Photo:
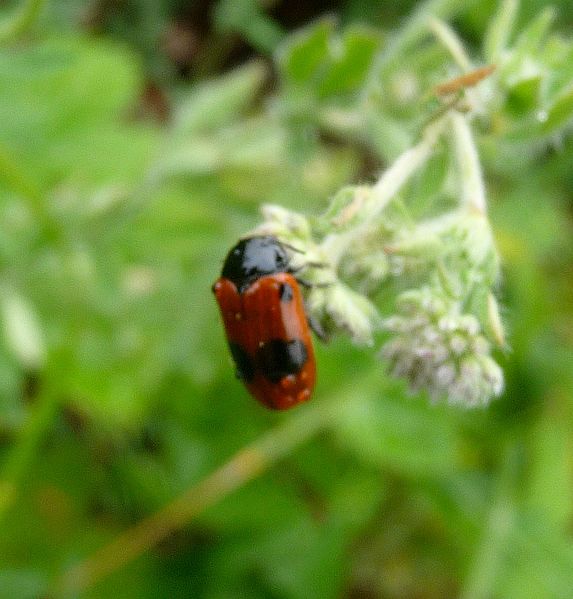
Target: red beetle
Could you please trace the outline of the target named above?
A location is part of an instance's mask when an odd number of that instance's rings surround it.
[[[271,409],[287,409],[309,399],[314,387],[316,375],[315,360],[311,336],[298,283],[289,266],[289,258],[285,248],[274,236],[255,236],[240,241],[227,255],[220,277],[213,287],[223,320],[229,347],[236,366],[237,377],[242,380],[251,394],[259,401]]]

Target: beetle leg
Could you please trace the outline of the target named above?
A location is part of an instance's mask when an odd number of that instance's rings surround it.
[[[307,313],[306,315],[309,326],[316,335],[320,340],[326,343],[330,341],[330,335],[328,335],[322,326],[318,319],[311,315]]]

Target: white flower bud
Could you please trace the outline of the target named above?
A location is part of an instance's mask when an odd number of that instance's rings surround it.
[[[455,334],[450,337],[449,343],[452,354],[459,356],[465,352],[468,346],[468,342],[466,338],[459,334]]]
[[[380,319],[376,308],[363,296],[355,292],[342,283],[338,282],[324,288],[313,288],[310,293],[307,304],[311,314],[323,322],[325,317],[331,321],[336,328],[345,330],[350,333],[352,340],[356,343],[362,345],[373,345],[372,333],[379,324]]]
[[[435,375],[436,387],[441,389],[449,387],[453,383],[455,379],[456,373],[456,368],[454,362],[448,362],[439,366],[436,370]]]

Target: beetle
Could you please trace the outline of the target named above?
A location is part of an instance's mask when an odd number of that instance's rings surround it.
[[[316,366],[310,330],[299,285],[290,264],[286,248],[275,236],[261,235],[242,239],[230,250],[225,260],[220,278],[212,286],[221,314],[230,351],[235,364],[237,377],[242,380],[249,392],[260,402],[271,409],[284,410],[306,401],[311,397],[316,378]]]

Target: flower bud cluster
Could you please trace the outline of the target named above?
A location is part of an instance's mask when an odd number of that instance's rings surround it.
[[[501,369],[490,356],[491,345],[484,335],[478,320],[474,315],[465,313],[460,302],[445,296],[442,290],[429,287],[424,287],[400,295],[397,301],[398,314],[385,320],[385,328],[395,336],[382,347],[381,354],[389,362],[391,375],[407,379],[411,391],[427,390],[435,402],[446,396],[450,404],[471,407],[488,405],[490,399],[500,395],[503,389],[503,375]]]

